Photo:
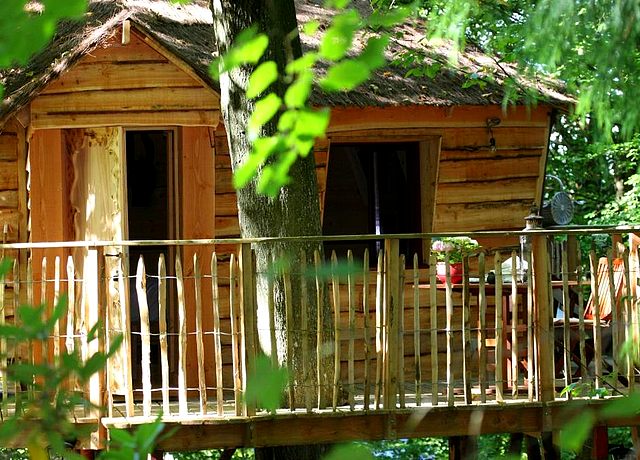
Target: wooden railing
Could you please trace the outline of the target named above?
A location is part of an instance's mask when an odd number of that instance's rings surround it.
[[[439,235],[407,235],[346,237],[359,251],[322,256],[321,242],[339,237],[276,240],[284,247],[304,241],[315,249],[298,258],[276,254],[273,264],[256,263],[253,250],[261,245],[273,245],[275,240],[231,240],[5,244],[0,249],[15,260],[12,272],[0,285],[0,323],[11,320],[19,303],[52,303],[63,293],[69,293],[69,310],[48,339],[17,350],[14,356],[4,357],[8,344],[0,342],[2,400],[28,388],[10,387],[4,368],[10,360],[55,360],[61,349],[78,352],[86,359],[94,351],[106,349],[117,334],[125,337],[120,351],[111,359],[104,375],[97,375],[81,392],[99,407],[81,415],[110,424],[127,424],[148,421],[162,413],[165,419],[173,421],[260,415],[264,409],[244,395],[260,353],[269,356],[273,365],[290,368],[280,411],[369,411],[442,405],[536,403],[573,397],[562,389],[575,383],[591,392],[625,393],[633,388],[638,375],[630,356],[617,356],[624,342],[640,337],[637,284],[639,251],[635,243],[619,249],[616,241],[637,241],[628,235],[638,228],[616,228],[469,234],[475,238],[513,238],[514,248],[486,248],[465,258],[463,281],[437,280],[435,257],[423,262],[421,254],[400,254],[402,241],[415,240],[427,245]],[[87,341],[88,330],[98,321],[105,327],[98,341]],[[156,260],[130,260],[130,253],[144,251],[162,255]],[[612,314],[603,322],[585,318],[585,307],[597,318],[608,304]],[[515,268],[525,261],[530,269],[506,274],[506,260]],[[608,247],[579,252],[604,237]],[[4,415],[11,413],[11,404],[0,405]],[[381,242],[378,254],[368,249],[377,241]]]

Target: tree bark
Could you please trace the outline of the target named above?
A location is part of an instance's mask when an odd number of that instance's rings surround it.
[[[240,230],[243,237],[268,237],[321,235],[319,204],[313,154],[297,160],[289,171],[293,180],[273,198],[259,195],[256,190],[257,182],[256,178],[244,188],[237,191]],[[235,36],[249,26],[257,25],[260,32],[268,33],[270,43],[263,60],[274,60],[277,64],[282,76],[287,62],[302,55],[293,0],[212,0],[211,6],[214,19],[214,31],[219,53],[224,53],[231,45]],[[294,312],[294,325],[286,324],[283,283],[276,279],[274,283],[276,340],[279,363],[286,362],[295,379],[296,397],[295,406],[301,406],[304,402],[301,384],[318,386],[315,356],[310,356],[307,376],[302,373],[301,352],[291,357],[286,355],[287,349],[285,326],[289,328],[294,350],[301,350],[301,340],[308,340],[309,350],[316,350],[316,304],[315,283],[308,279],[307,290],[310,323],[304,327],[300,322],[300,311]],[[243,66],[224,74],[220,78],[222,115],[226,130],[232,166],[234,171],[246,160],[252,150],[246,133],[247,122],[254,108],[254,101],[246,98],[247,81],[252,69]],[[301,279],[300,266],[304,252],[308,266],[312,268],[313,252],[319,244],[285,242],[254,245],[258,278],[258,331],[269,331],[269,317],[267,295],[267,279],[274,257],[285,256],[292,276],[291,281],[293,298],[300,299]],[[256,450],[256,458],[318,459],[324,450],[321,445]],[[270,355],[271,346],[269,333],[259,337],[263,353]],[[281,79],[269,89],[282,97],[287,86]],[[275,133],[275,124],[271,123],[264,126],[262,135],[267,136]],[[322,375],[320,381],[331,382],[330,375]],[[329,322],[323,327],[327,331],[333,330]],[[330,319],[330,315],[325,313],[324,318]],[[300,305],[297,301],[294,308]]]

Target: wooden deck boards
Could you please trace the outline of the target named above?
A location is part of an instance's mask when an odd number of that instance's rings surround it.
[[[406,394],[406,409],[364,411],[361,402],[356,400],[355,410],[350,410],[348,403],[334,411],[330,408],[308,412],[303,408],[292,411],[282,408],[274,414],[259,410],[254,417],[199,415],[163,417],[167,429],[172,430],[172,436],[162,441],[159,448],[166,451],[179,450],[191,450],[232,447],[253,447],[318,443],[332,443],[359,440],[398,439],[437,436],[455,436],[473,434],[536,432],[557,430],[572,417],[578,414],[588,406],[595,411],[598,425],[605,422],[599,418],[599,408],[610,398],[598,399],[559,399],[550,403],[530,402],[505,398],[504,404],[491,401],[481,404],[464,405],[462,395],[456,398],[456,406],[450,407],[445,405],[433,406],[428,404],[417,407],[413,405],[412,395]],[[129,428],[150,421],[148,417],[137,416],[130,418],[105,418],[102,423],[109,427]],[[605,421],[608,426],[631,426],[640,424],[640,415],[634,417]],[[198,408],[198,399],[194,399],[188,402],[190,407]],[[154,404],[154,411],[161,409],[161,404]]]

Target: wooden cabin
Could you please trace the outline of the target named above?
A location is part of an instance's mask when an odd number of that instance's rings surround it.
[[[125,344],[103,375],[85,389],[87,396],[106,410],[84,414],[86,420],[123,427],[149,420],[162,408],[166,422],[183,427],[164,449],[273,445],[308,442],[308,426],[321,426],[328,413],[331,430],[319,431],[313,442],[373,438],[466,434],[473,407],[488,402],[486,432],[551,430],[541,411],[555,375],[521,367],[516,342],[525,354],[532,351],[534,299],[549,294],[549,289],[526,293],[529,285],[485,287],[483,275],[475,287],[437,286],[428,260],[430,235],[473,231],[486,249],[509,247],[500,257],[510,258],[532,205],[541,205],[550,130],[557,110],[565,110],[573,101],[550,82],[520,79],[514,70],[476,51],[462,52],[457,70],[440,71],[433,79],[404,76],[405,70],[390,66],[350,93],[314,94],[313,103],[333,107],[327,138],[319,140],[314,148],[324,234],[329,235],[415,234],[411,237],[381,240],[370,237],[326,241],[327,252],[352,250],[368,277],[328,279],[335,318],[333,336],[332,402],[318,407],[317,388],[296,387],[305,393],[306,407],[267,416],[241,399],[258,341],[251,293],[256,274],[251,272],[250,242],[239,240],[238,212],[217,86],[206,71],[212,57],[211,13],[203,2],[180,6],[160,1],[93,2],[84,21],[62,23],[52,44],[25,67],[4,73],[6,93],[0,112],[0,222],[4,226],[2,253],[16,259],[14,274],[4,286],[4,318],[10,318],[18,301],[51,302],[63,291],[70,292],[70,309],[45,348],[35,347],[35,355],[19,359],[49,359],[63,347],[81,347],[84,328],[100,319],[106,323],[106,345],[116,334],[125,333]],[[389,51],[391,58],[404,46],[428,51],[427,65],[447,60],[446,50],[420,46],[418,29],[403,25],[404,36]],[[536,105],[510,104],[503,108],[505,77],[515,77],[521,87],[542,96]],[[432,405],[433,420],[459,420],[455,423],[406,425],[413,406]],[[326,19],[326,12],[312,2],[298,3],[299,20]],[[489,253],[471,261],[480,274],[501,267]],[[513,339],[502,349],[508,330],[502,330],[502,313],[513,321]],[[104,447],[104,435],[98,432],[83,445],[93,448]],[[388,313],[387,300],[401,295],[403,309]],[[308,339],[301,349],[311,357],[321,341]],[[470,74],[491,74],[476,85],[463,85]],[[531,372],[552,382],[544,393]],[[501,411],[507,398],[520,412]],[[390,266],[403,276],[393,279]],[[346,429],[351,422],[362,431]],[[377,248],[383,255],[376,266]]]

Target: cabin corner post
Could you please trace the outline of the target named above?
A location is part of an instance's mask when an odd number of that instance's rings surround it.
[[[256,281],[254,266],[254,258],[250,243],[241,243],[239,249],[240,289],[240,301],[243,321],[241,325],[242,331],[242,345],[244,366],[243,367],[243,393],[246,395],[248,377],[254,374],[257,356],[256,339],[256,289],[255,285]],[[246,415],[250,416],[255,415],[256,410],[255,403],[250,402],[246,402]]]
[[[555,397],[555,378],[553,349],[554,351],[554,331],[552,325],[552,316],[550,300],[547,242],[546,235],[534,235],[532,243],[532,269],[534,312],[535,331],[538,353],[538,371],[539,375],[538,388],[538,394],[541,402],[553,401]]]
[[[531,243],[531,256],[530,279],[533,289],[533,313],[535,342],[537,346],[537,354],[538,380],[537,385],[539,401],[544,402],[554,401],[555,397],[555,377],[553,352],[554,348],[554,332],[552,324],[552,315],[550,301],[550,277],[548,261],[549,260],[547,236],[541,233],[534,233],[530,236],[525,236]],[[526,231],[541,229],[541,218],[535,209],[526,219]]]
[[[385,239],[385,243],[384,247],[385,253],[385,287],[384,291],[385,307],[385,324],[387,331],[387,345],[385,351],[387,355],[385,361],[384,378],[384,408],[388,410],[392,410],[396,408],[396,399],[398,391],[398,371],[399,329],[400,301],[400,264],[399,239]]]

